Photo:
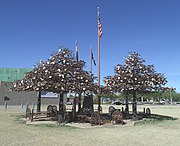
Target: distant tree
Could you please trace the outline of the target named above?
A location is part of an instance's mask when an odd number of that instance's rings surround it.
[[[116,94],[101,94],[102,97],[106,97],[111,99],[112,100],[121,99],[121,96]]]
[[[129,53],[128,57],[125,60],[124,64],[122,65],[119,64],[115,66],[114,71],[115,75],[113,76],[108,76],[104,78],[104,81],[110,91],[115,92],[119,92],[117,93],[124,92],[126,95],[126,111],[128,111],[128,93],[132,93],[133,94],[133,98],[132,107],[134,113],[138,112],[137,111],[137,98],[136,96],[137,92],[141,93],[146,92],[157,91],[161,90],[163,85],[164,85],[168,82],[167,81],[163,74],[159,73],[156,73],[155,68],[154,70],[154,65],[145,65],[145,60],[141,58],[140,59],[140,54],[133,52],[134,53]]]
[[[176,102],[180,102],[180,93],[172,93],[173,100]]]

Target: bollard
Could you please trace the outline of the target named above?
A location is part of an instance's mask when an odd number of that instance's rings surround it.
[[[124,112],[124,107],[122,107],[122,112]]]
[[[145,106],[143,109],[143,113],[145,113]]]
[[[23,103],[21,101],[21,108],[23,108]]]
[[[31,122],[33,122],[34,109],[32,109],[31,118]]]
[[[34,111],[35,106],[34,101],[32,104],[32,108]]]
[[[26,105],[26,109],[27,109],[29,105],[27,101]]]
[[[5,111],[7,108],[7,102],[5,102]]]
[[[29,106],[28,101],[25,106],[26,110],[26,112]]]

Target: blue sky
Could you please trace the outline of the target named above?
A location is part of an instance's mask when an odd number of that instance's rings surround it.
[[[75,41],[78,40],[79,58],[87,62],[85,70],[89,70],[89,50],[91,45],[97,62],[97,6],[100,6],[101,16],[101,20],[103,28],[103,35],[101,41],[101,78],[108,75],[113,75],[114,73],[113,67],[117,64],[122,64],[124,61],[124,57],[131,51],[140,53],[142,58],[146,59],[146,64],[154,64],[157,72],[164,73],[167,78],[168,82],[167,86],[172,86],[177,88],[177,92],[180,92],[180,70],[179,66],[180,62],[180,7],[180,0],[96,0],[0,0],[0,67],[8,67],[31,68],[39,60],[47,60],[49,56],[52,52],[57,50],[58,46],[63,46],[75,51]],[[97,67],[93,66],[94,74],[97,75]]]

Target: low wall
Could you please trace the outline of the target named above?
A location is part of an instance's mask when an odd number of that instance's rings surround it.
[[[23,104],[24,105],[28,103],[29,104],[34,104],[32,103],[36,104],[37,102],[37,92],[24,92],[26,91],[21,92],[7,91],[7,89],[8,89],[12,86],[12,82],[2,82],[1,80],[0,85],[0,105],[4,105],[6,101],[8,105],[19,105]],[[58,104],[59,102],[59,98],[42,98],[42,104]]]

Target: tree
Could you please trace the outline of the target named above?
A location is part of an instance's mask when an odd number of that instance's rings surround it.
[[[128,111],[128,93],[132,91],[133,97],[133,101],[132,105],[133,113],[137,113],[137,101],[136,96],[137,92],[143,93],[144,92],[148,92],[161,90],[163,85],[164,85],[168,82],[167,81],[163,74],[159,73],[156,73],[155,68],[154,70],[154,65],[145,65],[145,60],[141,58],[140,59],[140,54],[133,52],[134,53],[129,53],[128,57],[125,60],[124,64],[122,65],[119,64],[115,66],[114,71],[115,75],[113,76],[108,76],[104,78],[104,81],[107,87],[113,92],[125,92],[126,94],[126,111]]]
[[[42,61],[38,63],[37,64],[33,69],[33,70],[27,73],[23,80],[21,80],[14,82],[14,86],[10,89],[16,91],[38,91],[39,93],[42,91],[46,91],[50,92],[59,93],[60,94],[59,109],[59,111],[63,103],[63,97],[64,93],[72,92],[76,92],[80,93],[80,92],[89,90],[93,91],[95,90],[94,77],[94,76],[84,70],[85,62],[81,60],[77,62],[72,53],[69,49],[64,48],[64,49],[59,50],[53,54],[51,54],[49,59],[47,60],[49,61]],[[40,111],[40,108],[41,96],[39,96],[38,101],[37,111]]]

